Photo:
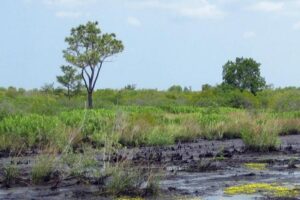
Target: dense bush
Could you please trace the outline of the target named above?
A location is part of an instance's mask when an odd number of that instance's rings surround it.
[[[300,111],[300,90],[286,90],[288,91],[283,91],[280,93],[275,95],[272,100],[271,104],[272,108],[276,111],[282,111],[280,112],[287,111]]]

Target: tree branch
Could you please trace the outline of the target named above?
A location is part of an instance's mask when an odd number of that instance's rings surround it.
[[[90,79],[91,78],[87,72],[85,68],[83,68],[85,73],[88,77]]]
[[[84,68],[82,68],[82,70],[81,74],[83,81],[84,79],[85,86],[88,92],[88,86],[86,80],[84,76]]]
[[[105,60],[101,61],[98,67],[98,69],[96,77],[94,82],[93,85],[92,89],[94,90],[96,83],[97,80],[101,69],[102,67],[103,61]]]

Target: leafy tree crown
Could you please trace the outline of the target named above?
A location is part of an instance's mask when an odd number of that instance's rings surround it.
[[[243,58],[236,58],[235,62],[231,61],[228,61],[223,67],[223,83],[226,84],[230,85],[236,88],[239,88],[241,91],[246,90],[250,91],[254,94],[265,87],[266,85],[265,78],[261,77],[260,70],[260,65],[262,65],[254,60],[255,59],[249,58],[245,58],[241,57]]]

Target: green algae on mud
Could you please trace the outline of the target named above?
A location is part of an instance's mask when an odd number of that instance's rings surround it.
[[[245,163],[244,166],[249,169],[254,170],[266,170],[267,168],[266,169],[267,163]]]
[[[276,184],[264,183],[249,183],[251,184],[246,184],[242,185],[234,186],[229,187],[224,190],[224,194],[232,196],[234,195],[245,194],[251,194],[260,193],[264,195],[272,196],[277,197],[295,197],[299,195],[299,189],[285,186],[282,186],[275,183]]]

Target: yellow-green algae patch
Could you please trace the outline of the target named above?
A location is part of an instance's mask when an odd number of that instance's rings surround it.
[[[277,197],[294,197],[298,195],[299,195],[299,190],[296,189],[283,186],[280,186],[276,184],[260,183],[250,183],[252,184],[247,184],[236,186],[229,187],[224,190],[224,193],[228,195],[248,194],[252,194],[259,193],[265,194]]]
[[[266,163],[245,163],[244,166],[249,169],[258,170],[265,170],[267,165]]]

